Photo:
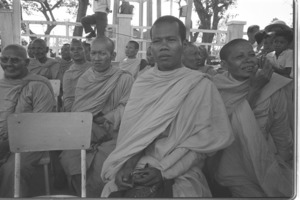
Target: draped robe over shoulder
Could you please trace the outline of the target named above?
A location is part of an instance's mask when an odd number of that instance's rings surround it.
[[[65,73],[63,79],[63,93],[64,107],[64,111],[66,112],[70,112],[75,98],[75,89],[79,78],[86,70],[90,68],[92,64],[89,62],[85,62],[84,64],[80,64],[80,65],[74,63]]]
[[[141,60],[140,58],[126,58],[120,62],[119,65],[120,69],[125,70],[131,73],[134,78],[135,79],[136,79],[140,70],[140,66]]]
[[[75,99],[71,111],[74,112],[91,112],[94,116],[101,112],[103,113],[105,118],[112,124],[113,130],[107,130],[112,135],[113,139],[109,141],[101,143],[96,150],[87,152],[87,197],[99,197],[103,186],[103,183],[99,175],[101,171],[103,162],[111,151],[114,149],[118,130],[125,106],[129,97],[133,81],[131,74],[116,67],[111,66],[108,70],[102,73],[95,72],[91,66],[79,79],[75,91]],[[61,162],[65,171],[68,176],[76,175],[81,173],[81,168],[80,151],[63,151],[61,155]]]
[[[45,63],[41,63],[36,59],[30,59],[30,62],[28,66],[28,70],[33,73],[36,74],[43,76],[49,79],[58,79],[61,77],[60,74],[60,65],[58,61],[52,58],[47,58],[47,60]]]
[[[252,110],[246,99],[248,92],[249,84],[248,80],[241,82],[236,80],[227,72],[214,76],[214,82],[219,90],[224,102],[230,117],[235,139],[234,143],[224,150],[222,154],[216,176],[217,181],[222,185],[229,187],[234,197],[291,197],[293,188],[292,179],[292,168],[283,161],[292,157],[292,147],[293,143],[291,130],[289,124],[287,109],[287,98],[285,89],[292,81],[274,73],[269,83],[263,89],[260,96]]]
[[[104,163],[101,175],[103,180],[108,182],[105,186],[102,193],[102,197],[106,197],[113,191],[117,190],[114,180],[116,174],[127,160],[146,148],[145,154],[138,163],[137,168],[148,163],[152,166],[161,170],[164,177],[170,179],[176,179],[173,188],[173,193],[174,197],[209,197],[211,194],[201,169],[206,154],[212,153],[228,146],[233,140],[231,129],[225,108],[220,96],[215,86],[202,73],[194,71],[184,67],[170,71],[160,71],[157,67],[153,67],[138,77],[133,86],[129,100],[125,109],[118,136],[116,148],[109,156]]]
[[[8,140],[7,123],[7,118],[11,113],[36,112],[52,112],[55,106],[55,100],[52,88],[50,82],[45,78],[41,76],[29,73],[25,78],[12,80],[4,78],[0,80],[0,142]],[[30,193],[28,185],[36,169],[32,164],[37,162],[42,156],[42,152],[30,152],[28,153],[21,153],[21,197],[27,197]],[[14,179],[14,154],[10,154],[7,161],[4,164],[0,165],[0,197],[13,197]]]

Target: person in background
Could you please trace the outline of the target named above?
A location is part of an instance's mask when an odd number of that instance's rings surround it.
[[[213,66],[207,65],[206,64],[206,60],[208,56],[208,54],[206,48],[201,46],[197,47],[195,44],[188,42],[184,49],[182,60],[183,64],[187,67],[194,70],[198,70],[204,73],[206,73],[212,76],[216,74],[217,73],[216,70],[214,70]]]
[[[227,148],[223,150],[216,158],[215,162],[211,162],[209,169],[216,169],[210,173],[217,181],[221,185],[229,188],[233,197],[261,197],[274,197],[288,198],[292,197],[293,185],[293,139],[289,121],[288,110],[287,92],[286,87],[293,83],[290,79],[280,76],[273,72],[271,63],[266,59],[262,59],[258,60],[250,42],[243,39],[234,39],[223,46],[220,52],[221,64],[227,68],[228,72],[222,74],[218,74],[213,77],[213,81],[220,93],[224,102],[232,125],[235,141]],[[257,73],[258,65],[262,65],[261,69]]]
[[[93,120],[91,146],[87,153],[87,183],[86,187],[87,191],[87,197],[95,198],[100,196],[104,183],[99,175],[104,161],[110,153],[115,147],[116,140],[120,123],[122,119],[123,114],[134,80],[130,73],[127,72],[111,65],[111,61],[113,57],[114,48],[114,44],[112,40],[104,36],[100,36],[93,40],[91,44],[91,56],[92,66],[83,73],[78,80],[75,90],[75,99],[70,112],[91,112],[93,115]],[[61,163],[71,183],[71,187],[75,189],[76,193],[80,196],[81,188],[81,157],[80,150],[72,151],[63,151],[61,155]]]
[[[55,100],[52,88],[49,80],[41,76],[29,72],[27,67],[30,61],[28,60],[26,49],[20,45],[14,44],[10,44],[5,47],[0,58],[1,67],[4,69],[4,78],[0,79],[0,105],[1,109],[0,114],[0,198],[13,198],[14,190],[14,154],[10,152],[9,146],[7,124],[7,117],[13,113],[33,112],[31,113],[44,112],[52,112],[55,106]],[[37,170],[37,162],[42,158],[43,152],[28,152],[26,153],[21,153],[20,192],[20,196],[24,198],[29,197],[31,192],[30,187],[33,175]]]
[[[252,45],[255,50],[257,48],[257,44],[255,39],[255,35],[260,29],[261,28],[257,25],[252,25],[248,27],[247,32],[248,40]]]
[[[73,63],[71,56],[70,49],[70,45],[69,43],[65,43],[61,48],[61,57],[56,57],[56,58],[59,62],[60,66],[60,70],[59,75],[60,75],[59,80],[60,78],[62,84],[63,80],[63,76],[66,70],[68,70]]]
[[[277,73],[286,77],[293,78],[293,72],[294,64],[293,60],[294,54],[293,50],[289,48],[291,44],[293,41],[293,32],[290,30],[281,30],[283,31],[279,31],[275,32],[273,39],[273,43],[274,51],[267,54],[266,58],[270,60],[273,65],[273,71]]]
[[[89,43],[85,41],[82,42],[84,49],[86,60],[87,61],[91,61],[90,54],[90,52],[91,48]]]
[[[155,61],[153,56],[151,52],[151,47],[150,45],[147,49],[146,54],[146,59],[147,63],[146,67],[143,67],[145,68],[139,71],[137,76],[139,76],[146,71],[152,67],[156,66],[155,65]]]
[[[141,198],[153,195],[158,191],[164,195],[154,196],[167,198],[174,197],[207,197],[211,196],[206,180],[201,170],[206,157],[221,149],[226,148],[233,140],[231,129],[225,108],[219,93],[213,83],[203,74],[187,68],[183,66],[182,61],[183,48],[186,42],[186,28],[181,20],[172,16],[164,16],[157,19],[150,30],[151,44],[151,51],[155,59],[156,65],[139,76],[133,85],[122,119],[116,147],[104,162],[101,177],[106,183],[101,196],[106,197],[119,193],[122,198],[124,191],[133,192],[128,198],[137,197]]]
[[[31,40],[27,47],[27,53],[29,57],[30,58],[34,58],[34,56],[32,48],[32,42]]]
[[[73,39],[70,46],[70,55],[73,61],[73,63],[69,69],[65,72],[63,79],[63,96],[64,104],[63,102],[65,112],[70,112],[75,98],[75,90],[79,77],[88,69],[92,66],[92,63],[88,62],[86,59],[86,55],[84,46],[82,42],[78,40],[74,39]]]
[[[126,58],[122,60],[119,64],[119,67],[123,70],[125,70],[131,73],[134,78],[136,79],[139,73],[139,71],[142,71],[147,65],[147,61],[144,59],[137,58],[137,54],[139,50],[139,43],[135,41],[132,40],[127,43],[125,51],[126,57]]]
[[[98,36],[104,36],[106,27],[108,22],[107,17],[107,15],[110,11],[110,0],[93,0],[93,10],[94,14],[92,15],[86,16],[81,19],[81,22],[84,29],[85,33],[90,33],[85,37],[88,39]],[[96,26],[97,33],[94,31],[91,25],[92,25],[95,24]]]
[[[49,50],[44,40],[38,38],[33,41],[31,45],[32,51],[33,51],[34,59],[31,59],[30,62],[28,66],[28,70],[33,73],[43,76],[49,79],[58,79],[61,77],[59,72],[60,72],[59,68],[60,68],[59,62],[56,60],[52,58],[47,57],[47,54]]]
[[[274,32],[272,32],[266,33],[265,31],[264,37],[262,42],[262,46],[259,52],[257,52],[257,57],[265,56],[269,53],[273,51],[274,51],[273,42],[273,38]]]

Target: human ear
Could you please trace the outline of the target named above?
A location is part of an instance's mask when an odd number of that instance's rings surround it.
[[[228,70],[228,64],[226,60],[221,60],[220,64],[222,68]]]

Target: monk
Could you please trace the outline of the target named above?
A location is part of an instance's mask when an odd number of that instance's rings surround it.
[[[78,80],[75,91],[75,99],[71,109],[72,112],[91,112],[94,117],[94,121],[92,131],[92,135],[91,148],[87,154],[87,197],[99,197],[103,188],[104,184],[100,176],[101,169],[104,161],[109,154],[115,147],[116,140],[119,127],[123,114],[131,89],[134,80],[131,74],[111,65],[111,60],[113,59],[114,45],[112,40],[104,36],[100,36],[93,40],[91,46],[91,59],[92,65]],[[80,196],[81,186],[81,170],[80,151],[63,151],[61,157],[61,163],[70,181],[71,186],[75,189],[76,193]]]
[[[122,193],[134,189],[142,188],[147,191],[140,194],[135,194],[129,197],[145,197],[141,194],[150,194],[165,186],[164,194],[154,197],[211,197],[211,193],[201,169],[206,158],[215,152],[228,146],[233,141],[232,132],[224,105],[216,87],[204,74],[184,67],[181,61],[183,49],[186,44],[186,29],[181,20],[172,16],[164,16],[157,19],[151,29],[151,50],[157,65],[148,70],[137,78],[132,88],[129,100],[126,106],[121,123],[116,147],[104,162],[101,174],[102,178],[106,183],[102,193],[102,197],[115,196],[117,190],[122,198]]]
[[[50,82],[44,77],[30,73],[27,69],[29,62],[25,48],[19,45],[12,44],[6,46],[3,50],[0,62],[4,72],[4,78],[0,80],[0,105],[1,109],[0,113],[0,197],[4,198],[13,197],[14,179],[14,154],[10,153],[9,146],[7,124],[7,117],[13,113],[34,112],[32,113],[41,112],[52,112],[55,106],[55,101],[53,91]],[[20,197],[27,197],[30,195],[29,184],[32,177],[36,170],[34,164],[37,163],[42,156],[43,152],[33,152],[28,153],[21,153],[21,177]]]
[[[74,62],[70,67],[65,73],[63,79],[63,96],[64,104],[63,102],[65,112],[70,112],[75,98],[75,89],[79,78],[86,70],[90,68],[92,64],[86,60],[85,52],[85,48],[80,40],[73,39],[70,45],[70,54],[73,61]]]
[[[60,65],[59,72],[60,77],[58,78],[61,80],[61,84],[63,80],[63,76],[66,70],[68,70],[73,63],[73,61],[71,57],[70,46],[70,44],[69,43],[65,43],[61,48],[61,57],[56,57],[56,61],[57,59]]]
[[[184,50],[183,57],[183,61],[182,61],[185,66],[191,69],[198,70],[204,73],[206,73],[212,76],[213,76],[218,73],[217,72],[213,67],[214,66],[206,65],[206,61],[208,56],[207,50],[203,47],[202,46],[198,47],[195,44],[188,42]]]
[[[61,72],[59,70],[60,66],[58,61],[52,58],[47,57],[47,54],[49,50],[44,40],[38,38],[33,41],[31,45],[31,50],[33,51],[34,59],[31,59],[29,64],[28,66],[28,70],[33,73],[36,74],[43,76],[49,79],[59,79],[61,76],[59,72]]]
[[[267,60],[258,60],[251,45],[247,40],[241,39],[235,39],[223,46],[220,52],[221,65],[229,70],[222,74],[218,74],[213,77],[214,82],[219,90],[226,107],[232,126],[235,139],[234,143],[224,150],[218,160],[218,169],[213,173],[218,183],[229,188],[233,197],[291,197],[293,194],[293,172],[292,168],[293,158],[293,141],[292,132],[289,120],[287,99],[288,97],[286,88],[290,85],[292,80],[273,73],[271,63]],[[258,66],[263,69],[258,71]]]
[[[137,58],[137,54],[139,50],[139,46],[138,42],[132,40],[128,42],[125,49],[126,58],[122,60],[119,64],[119,67],[123,70],[125,70],[131,73],[136,80],[140,70],[141,72],[147,65],[147,61],[144,59]]]

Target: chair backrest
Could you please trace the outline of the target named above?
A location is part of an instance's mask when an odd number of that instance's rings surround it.
[[[56,99],[59,95],[60,93],[60,80],[58,79],[51,79],[53,80],[49,80],[52,86],[54,93]]]
[[[92,114],[87,112],[71,112],[67,113],[60,112],[62,113],[27,113],[13,114],[8,117],[9,144],[12,152],[27,152],[38,151],[61,150],[88,149],[90,144],[92,121]]]

